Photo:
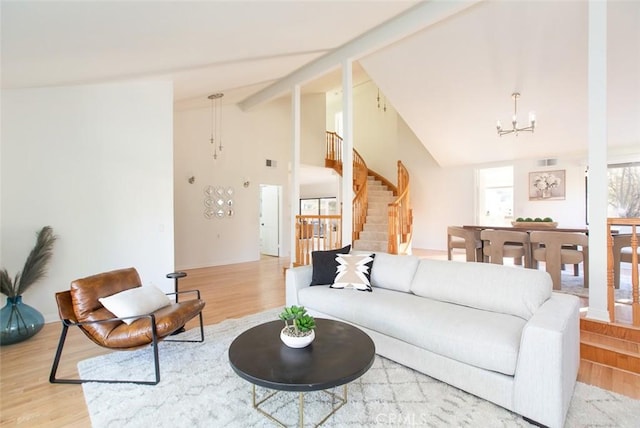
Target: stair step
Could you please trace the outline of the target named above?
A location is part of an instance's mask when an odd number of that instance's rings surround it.
[[[388,217],[388,210],[386,207],[382,208],[373,206],[375,207],[369,207],[367,210],[367,217]]]
[[[387,242],[363,240],[359,239],[353,242],[353,250],[364,251],[386,252],[388,248]]]
[[[368,197],[368,201],[369,205],[374,204],[378,204],[386,207],[390,202],[393,202],[393,199],[386,197],[378,197],[369,195]]]
[[[582,359],[614,369],[619,369],[634,373],[640,374],[640,328],[627,325],[607,323],[582,317],[580,320],[581,354]]]
[[[640,374],[640,343],[634,341],[599,333],[582,330],[580,334],[580,352],[581,358],[590,361],[639,374]]]
[[[360,234],[360,238],[361,240],[372,241],[382,241],[386,242],[387,238],[388,237],[387,232],[365,231],[363,230]]]
[[[370,205],[373,202],[375,202],[387,204],[394,201],[393,197],[385,194],[372,194],[370,191],[368,194],[368,201]]]
[[[628,340],[633,342],[640,343],[640,328],[628,325],[615,324],[589,319],[582,317],[580,320],[580,330],[597,333],[604,335],[618,338]]]
[[[375,226],[382,226],[387,227],[389,222],[388,218],[386,216],[378,215],[367,215],[365,223],[366,224],[368,223]]]
[[[388,233],[388,225],[386,224],[377,224],[369,222],[365,223],[364,226],[363,231],[375,232],[379,232]]]
[[[388,210],[386,206],[384,208],[378,207],[372,206],[374,207],[368,207],[367,214],[368,217],[383,217],[387,218],[388,216]]]

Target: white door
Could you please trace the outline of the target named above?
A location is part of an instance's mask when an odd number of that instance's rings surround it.
[[[279,256],[279,226],[280,198],[281,186],[273,185],[260,185],[260,239],[261,253],[266,255],[275,256]]]

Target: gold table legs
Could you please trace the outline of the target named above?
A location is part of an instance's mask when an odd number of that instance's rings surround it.
[[[332,405],[332,409],[321,421],[313,426],[318,427],[321,425],[339,409],[345,404],[347,403],[347,383],[343,387],[343,395],[341,396],[336,393],[325,390],[322,391],[333,398]],[[253,407],[272,421],[282,427],[286,428],[285,424],[274,416],[263,409],[259,407],[281,391],[275,391],[259,401],[256,401],[256,387],[255,383],[252,387],[252,395]],[[299,391],[299,395],[298,399],[299,403],[298,415],[299,413],[298,422],[299,420],[298,427],[303,428],[304,424],[304,393]]]

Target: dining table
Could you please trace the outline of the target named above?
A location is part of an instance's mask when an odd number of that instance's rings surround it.
[[[523,226],[493,226],[471,225],[463,225],[462,227],[466,229],[477,230],[483,230],[487,229],[500,230],[523,231],[527,232],[534,231],[551,231],[562,232],[583,233],[588,234],[588,228],[563,228],[544,226],[529,226],[531,225]]]

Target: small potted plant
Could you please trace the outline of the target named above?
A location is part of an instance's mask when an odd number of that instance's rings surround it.
[[[538,217],[534,218],[529,217],[525,218],[519,217],[514,221],[511,222],[514,227],[521,227],[526,228],[530,227],[543,228],[541,227],[550,228],[557,228],[558,223],[553,221],[553,219],[549,217],[542,218]]]
[[[283,311],[279,314],[279,318],[283,321],[285,325],[280,334],[281,340],[288,346],[294,348],[302,348],[307,346],[314,340],[315,336],[314,330],[316,326],[314,318],[308,314],[305,308],[301,306],[294,306],[285,307]]]

